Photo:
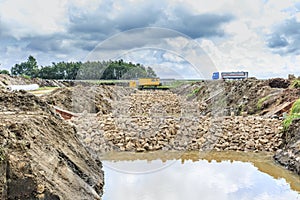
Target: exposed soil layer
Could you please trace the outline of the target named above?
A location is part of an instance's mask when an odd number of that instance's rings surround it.
[[[0,88],[6,88],[7,85],[19,85],[34,84],[34,83],[39,85],[41,87],[63,87],[67,85],[68,85],[68,83],[56,80],[47,80],[36,78],[32,79],[26,78],[19,76],[14,76],[14,77],[7,75],[0,74]]]
[[[123,96],[127,95],[133,91],[133,89],[120,87],[116,86],[107,86],[103,85],[97,86],[83,86],[79,85],[71,88],[60,88],[42,97],[48,104],[57,106],[63,109],[71,111],[76,113],[80,113],[85,111],[89,113],[101,113],[106,114],[111,112],[112,108],[111,102],[116,101]]]
[[[276,161],[277,161],[284,166],[290,170],[293,171],[299,175],[300,175],[300,119],[295,119],[297,120],[294,120],[290,127],[285,131],[283,136],[284,140],[284,144],[283,148],[277,151],[274,157]]]
[[[270,117],[279,113],[275,112],[286,103],[291,103],[300,97],[300,89],[294,89],[284,88],[288,85],[289,81],[284,79],[274,79],[266,80],[246,79],[248,80],[232,81],[203,81],[192,84],[183,85],[173,90],[175,93],[186,96],[190,99],[195,99],[203,105],[204,111],[203,109],[204,114],[231,115],[232,112],[235,115],[242,115],[245,113],[252,115],[257,114]]]
[[[78,139],[74,128],[58,116],[47,104],[31,94],[20,92],[10,92],[0,91],[0,172],[1,176],[0,181],[0,194],[2,194],[2,199],[71,199],[99,199],[102,193],[103,183],[103,174],[101,162],[93,159]]]

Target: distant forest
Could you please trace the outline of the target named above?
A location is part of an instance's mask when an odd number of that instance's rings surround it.
[[[33,56],[29,56],[27,61],[19,64],[15,64],[11,69],[11,75],[20,76],[24,76],[34,78],[51,79],[86,80],[96,80],[100,79],[115,80],[122,79],[147,78],[151,78],[157,76],[153,69],[149,67],[144,66],[138,63],[136,64],[124,62],[123,60],[111,61],[107,61],[79,62],[63,62],[53,63],[49,66],[38,66],[36,60]],[[4,70],[5,72],[7,74],[7,70]]]

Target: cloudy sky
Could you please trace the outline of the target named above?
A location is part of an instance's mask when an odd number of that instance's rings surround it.
[[[137,63],[152,66],[161,77],[196,78],[202,76],[206,78],[214,71],[249,71],[250,75],[261,78],[276,77],[286,77],[290,72],[300,77],[300,2],[293,0],[221,0],[199,1],[189,0],[81,0],[0,0],[0,68],[9,69],[16,63],[26,61],[29,55],[33,55],[37,60],[39,65],[49,65],[53,62],[70,61],[100,60],[118,58]]]

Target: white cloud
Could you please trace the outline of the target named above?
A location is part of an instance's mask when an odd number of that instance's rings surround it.
[[[285,11],[289,7],[293,6],[294,1],[268,1],[263,6],[262,1],[253,3],[254,6],[249,5],[249,1],[243,1],[244,6],[237,6],[237,15],[236,20],[224,26],[225,30],[230,36],[223,40],[215,42],[208,39],[204,39],[200,40],[201,45],[205,50],[216,65],[217,68],[222,71],[230,70],[239,71],[250,71],[250,76],[255,76],[261,78],[265,78],[273,76],[277,76],[286,78],[289,73],[295,73],[296,75],[300,75],[300,68],[297,68],[297,62],[294,60],[299,60],[300,56],[282,56],[273,53],[266,47],[265,36],[264,34],[269,34],[271,31],[273,26],[282,21],[290,16],[290,13]]]
[[[151,39],[151,35],[144,34],[144,42],[140,43],[135,42],[135,38],[131,38],[138,48],[148,47],[151,43],[156,47],[170,46],[176,51],[163,55],[165,60],[170,60],[163,66],[169,66],[173,63],[173,68],[185,68],[181,64],[180,57],[195,65],[203,71],[207,71],[207,75],[216,69],[208,68],[200,68],[204,65],[214,65],[221,70],[245,70],[260,78],[275,76],[286,77],[288,73],[300,74],[298,64],[300,57],[296,55],[290,56],[282,56],[270,51],[266,44],[266,35],[272,33],[274,26],[294,17],[300,22],[300,16],[295,6],[296,0],[271,0],[267,1],[259,0],[245,0],[241,1],[231,0],[220,1],[216,0],[207,1],[203,0],[198,1],[190,0],[165,0],[161,1],[129,0],[104,1],[94,0],[55,0],[49,1],[29,0],[25,1],[19,0],[2,0],[0,4],[0,34],[1,38],[0,55],[1,63],[8,66],[17,61],[22,60],[25,54],[37,55],[42,64],[46,62],[45,57],[54,58],[50,63],[62,59],[71,60],[75,58],[84,58],[92,45],[121,30],[126,30],[132,27],[146,26],[176,27],[186,33],[190,33],[192,37],[202,37],[197,39],[209,56],[213,63],[199,54],[198,50],[184,51],[191,48],[190,43],[185,37],[172,38],[174,37],[155,38]],[[216,29],[202,28],[196,27],[197,21],[193,21],[192,25],[186,25],[190,22],[179,20],[185,15],[189,20],[204,14],[214,14],[211,16],[234,16],[223,23],[217,23]],[[50,40],[52,35],[56,35],[55,39],[46,45],[50,46],[56,41],[59,45],[50,52],[46,51],[48,47],[37,48],[40,40],[36,37],[48,35]],[[162,59],[153,54],[151,58],[135,56],[141,64],[157,63],[150,59]],[[8,43],[5,37],[13,37],[18,39]],[[122,43],[116,43],[115,48],[123,48]],[[211,20],[210,15],[201,19]],[[125,45],[128,38],[121,38]],[[181,25],[175,24],[169,26],[171,22],[177,22]],[[37,40],[33,45],[31,37]],[[15,53],[18,48],[20,52],[19,56]],[[115,53],[107,51],[108,56]],[[31,45],[26,47],[26,42]],[[204,35],[209,32],[210,36]],[[221,34],[224,30],[225,35]]]
[[[8,35],[12,35],[18,38],[37,35],[50,34],[64,31],[64,27],[67,20],[66,11],[66,0],[58,0],[46,1],[32,0],[28,1],[18,0],[5,0],[1,2],[0,13],[1,21],[4,26],[8,27]]]
[[[104,191],[104,199],[113,199],[115,200],[124,199],[124,195],[129,199],[133,200],[138,199],[163,199],[161,200],[170,199],[178,200],[187,199],[191,200],[206,199],[215,199],[230,200],[245,199],[243,200],[262,199],[268,200],[275,199],[296,199],[298,193],[291,190],[288,183],[283,179],[277,180],[270,176],[261,172],[251,164],[235,161],[232,163],[228,161],[216,162],[214,161],[210,162],[203,160],[193,162],[185,160],[183,165],[179,160],[170,160],[164,163],[158,160],[148,161],[140,160],[134,161],[104,161],[105,180],[106,180]],[[110,169],[106,166],[113,166],[119,169],[130,169],[130,172],[134,172],[137,170],[140,174],[125,173],[121,173]],[[161,166],[171,164],[167,167],[152,173],[140,173],[147,172],[151,169],[157,169],[159,162]]]
[[[236,41],[226,41],[219,45],[216,44],[209,40],[203,40],[201,45],[215,64],[217,69],[220,71],[246,71],[250,72],[249,76],[259,77],[260,78],[276,77],[280,77],[287,78],[288,73],[299,75],[300,73],[300,69],[297,65],[296,60],[300,60],[300,56],[294,56],[294,59],[290,56],[283,57],[277,54],[273,54],[267,49],[263,46],[263,42],[258,39],[260,38],[249,38],[247,41],[240,43]]]

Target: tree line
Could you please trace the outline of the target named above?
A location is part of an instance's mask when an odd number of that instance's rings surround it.
[[[103,79],[112,80],[123,79],[148,78],[152,78],[157,76],[153,69],[150,67],[144,66],[138,63],[136,64],[130,62],[126,62],[121,59],[116,61],[90,61],[82,63],[83,62],[64,62],[52,63],[52,65],[46,66],[38,66],[36,59],[32,56],[29,56],[26,62],[22,62],[14,65],[11,69],[11,75],[18,76],[25,76],[33,78],[51,79],[86,80],[94,80]],[[6,74],[9,71],[4,70]]]

